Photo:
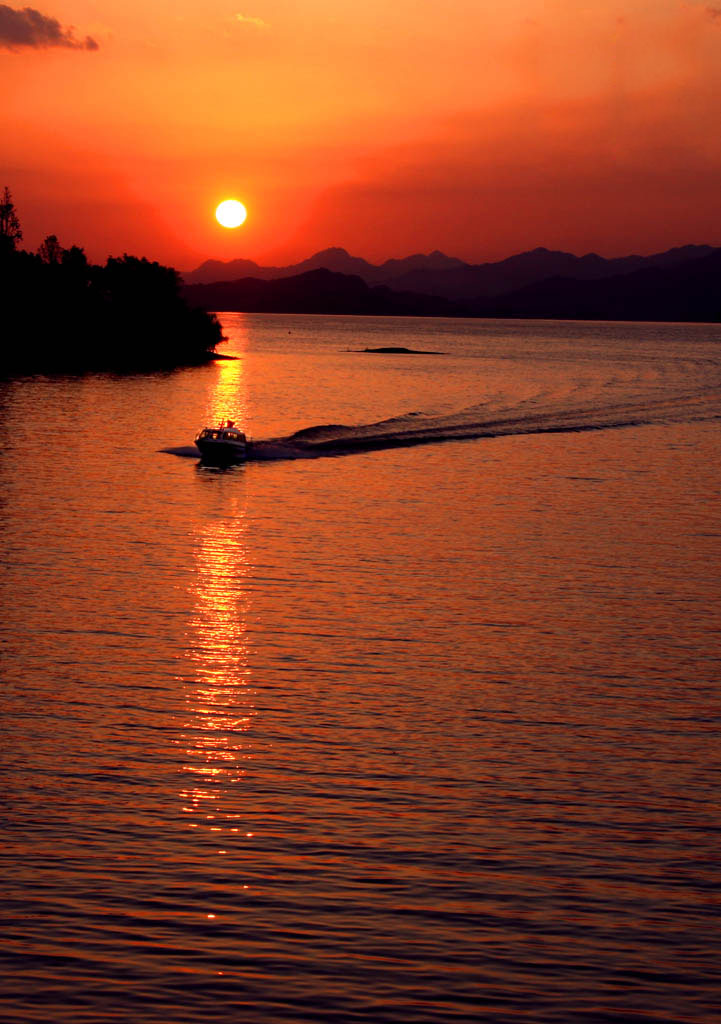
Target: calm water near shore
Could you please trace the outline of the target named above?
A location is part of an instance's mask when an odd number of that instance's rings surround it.
[[[721,326],[456,321],[223,315],[232,360],[163,375],[41,378],[0,382],[0,470],[2,807],[5,865],[0,1016],[7,1022],[181,1024],[188,1022],[446,1024],[453,1022],[718,1022],[721,1002],[719,888],[721,470]],[[255,440],[254,460],[226,472],[202,468],[188,448],[198,427],[222,416],[238,418]],[[442,354],[366,353],[386,345]]]

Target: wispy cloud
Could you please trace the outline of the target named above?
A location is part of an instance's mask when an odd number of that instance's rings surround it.
[[[47,16],[35,9],[28,7],[19,10],[0,3],[0,47],[5,49],[61,47],[84,50],[98,50],[98,43],[88,35],[83,39],[76,39],[72,28],[63,28],[57,19]]]
[[[270,27],[269,24],[259,17],[247,16],[241,13],[237,13],[235,17],[238,22],[252,26],[261,29],[266,29]]]
[[[717,20],[721,22],[721,7],[714,7],[708,6],[706,9],[707,13],[712,20]]]

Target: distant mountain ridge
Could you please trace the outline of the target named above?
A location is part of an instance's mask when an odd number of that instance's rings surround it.
[[[380,284],[418,270],[439,271],[467,267],[463,261],[443,255],[439,250],[427,255],[418,254],[402,259],[390,259],[378,267],[361,258],[352,256],[343,248],[332,247],[321,251],[296,264],[280,267],[264,267],[251,260],[239,259],[229,261],[207,260],[194,270],[183,274],[185,284],[207,284],[250,277],[260,280],[272,280],[293,276],[313,270],[323,269],[342,274],[360,276],[367,284]]]
[[[649,257],[633,256],[609,261],[597,256],[576,257],[541,249],[477,268],[465,266],[432,271],[423,268],[405,272],[391,281],[393,285],[368,283],[360,274],[349,274],[318,267],[268,280],[254,275],[234,280],[185,285],[184,294],[191,305],[211,311],[428,316],[548,318],[569,319],[721,322],[721,247],[687,246]],[[399,286],[417,280],[419,275],[466,275],[476,270],[483,272],[473,277],[463,297],[457,297],[458,285],[452,295]],[[430,254],[442,264],[443,254]],[[315,257],[327,258],[327,251]]]
[[[358,275],[343,274],[320,267],[289,276],[270,280],[248,277],[239,280],[190,285],[185,285],[185,296],[192,305],[208,310],[264,312],[377,315],[428,315],[451,316],[458,315],[455,302],[438,297],[394,290],[382,285],[369,285]]]
[[[561,251],[555,251],[540,247],[493,263],[471,264],[438,251],[385,261],[382,265],[375,265],[338,247],[326,249],[297,264],[284,267],[263,267],[253,261],[240,259],[227,262],[209,260],[183,277],[187,285],[235,281],[246,278],[269,281],[291,277],[318,269],[359,277],[369,286],[384,285],[398,291],[412,292],[464,303],[502,296],[550,278],[561,277],[584,281],[595,281],[648,268],[671,268],[713,253],[713,247],[706,245],[687,245],[649,256],[636,255],[607,259],[592,253],[580,257]]]
[[[708,250],[701,255],[678,262],[663,259],[626,272],[616,273],[608,277],[584,280],[559,275],[534,282],[504,295],[478,300],[468,307],[473,316],[548,318],[590,320],[623,320],[721,323],[721,248],[698,247]]]

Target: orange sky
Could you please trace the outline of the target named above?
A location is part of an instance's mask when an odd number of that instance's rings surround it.
[[[483,0],[367,0],[361,5],[325,0],[11,0],[5,7],[35,6],[80,41],[91,35],[98,49],[47,45],[0,48],[3,100],[0,110],[0,183],[12,189],[29,249],[53,231],[64,245],[82,244],[94,260],[129,251],[189,269],[207,257],[286,263],[335,244],[374,261],[436,248],[471,261],[499,258],[537,245],[610,255],[654,251],[689,242],[721,243],[721,1],[677,0],[504,0],[503,6]],[[242,199],[250,212],[245,226],[231,233],[213,223],[214,205],[230,195]]]

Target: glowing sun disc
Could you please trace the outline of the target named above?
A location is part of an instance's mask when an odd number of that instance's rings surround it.
[[[244,205],[238,201],[231,198],[220,203],[216,209],[215,214],[217,220],[223,227],[230,228],[236,228],[243,224],[247,216],[247,211]]]

